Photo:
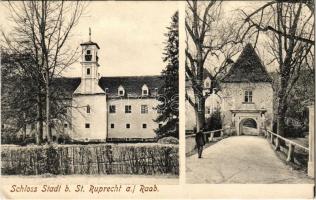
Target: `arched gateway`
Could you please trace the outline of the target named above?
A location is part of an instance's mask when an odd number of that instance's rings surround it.
[[[258,130],[258,126],[256,121],[254,119],[250,118],[246,118],[242,120],[239,124],[239,131],[240,135],[257,135],[259,134]]]
[[[247,44],[242,52],[236,62],[231,65],[227,74],[221,79],[220,86],[220,94],[222,101],[221,108],[223,128],[228,128],[230,127],[234,129],[233,134],[238,135],[260,135],[260,128],[266,128],[271,131],[273,118],[273,97],[272,80],[262,63],[254,48],[249,44]]]

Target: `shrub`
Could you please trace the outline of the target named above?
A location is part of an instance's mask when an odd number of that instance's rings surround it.
[[[217,130],[222,129],[222,122],[220,109],[217,109],[213,112],[212,112],[211,116],[207,119],[206,120],[205,130],[208,131]]]
[[[169,136],[171,137],[165,137],[158,140],[158,143],[163,144],[179,144],[179,142],[177,138],[173,137]]]
[[[22,147],[13,145],[3,145],[1,151],[2,162],[1,163],[2,175],[32,175],[55,174],[62,174],[66,175],[73,174],[144,174],[148,175],[157,174],[170,174],[179,175],[178,149],[178,145],[151,143],[153,144],[111,144],[108,143],[104,144],[72,145],[48,145],[40,146],[30,145],[26,147]]]

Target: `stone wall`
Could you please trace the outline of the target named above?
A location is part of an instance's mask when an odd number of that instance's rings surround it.
[[[239,127],[239,124],[231,124],[235,120],[230,110],[249,110],[247,111],[256,110],[266,110],[264,116],[258,115],[256,121],[259,123],[258,126],[261,127],[264,120],[265,122],[265,127],[272,131],[273,119],[273,91],[271,83],[224,83],[221,85],[222,89],[219,94],[223,99],[221,107],[222,113],[224,115],[223,124],[224,128],[228,127],[233,126]],[[253,94],[252,95],[252,103],[244,103],[244,90],[251,90]],[[244,119],[247,116],[243,116]]]

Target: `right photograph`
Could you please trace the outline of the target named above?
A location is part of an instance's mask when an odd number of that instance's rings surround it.
[[[294,2],[270,1],[186,1],[185,27],[186,39],[185,59],[186,83],[185,87],[186,171],[186,183],[193,184],[278,184],[312,184],[314,176],[314,148],[315,142],[314,129],[315,75],[314,56],[315,32],[314,5],[313,1],[300,1]]]

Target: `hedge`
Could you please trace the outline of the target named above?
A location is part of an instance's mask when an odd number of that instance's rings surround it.
[[[36,175],[49,173],[59,175],[82,174],[141,174],[145,175],[162,174],[170,174],[179,175],[178,149],[178,145],[154,144],[89,144],[87,145],[75,145],[31,146],[24,147],[8,145],[2,146],[1,153],[2,158],[1,169],[1,175]]]

